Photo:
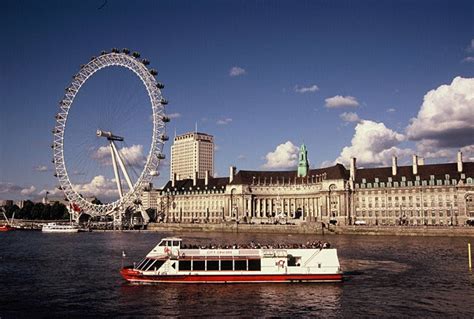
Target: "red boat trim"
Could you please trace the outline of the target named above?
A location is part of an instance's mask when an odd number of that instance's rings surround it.
[[[144,275],[139,271],[128,268],[123,268],[121,271],[122,276],[127,280],[133,282],[142,282],[181,283],[245,283],[268,282],[339,282],[343,279],[342,274],[246,274],[242,275],[230,274],[222,274],[210,275],[206,274],[200,275],[195,274],[193,275],[186,274],[180,275]]]

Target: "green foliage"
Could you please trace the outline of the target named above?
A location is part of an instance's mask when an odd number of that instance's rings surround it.
[[[38,203],[34,203],[28,200],[24,202],[24,205],[21,209],[16,205],[5,207],[7,216],[10,219],[15,212],[15,219],[42,220],[50,220],[69,219],[69,214],[67,208],[64,204],[55,201],[52,205],[48,204]]]

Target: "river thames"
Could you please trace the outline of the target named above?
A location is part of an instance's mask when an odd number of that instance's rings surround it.
[[[16,317],[151,316],[180,316],[311,317],[336,318],[361,317],[453,317],[474,318],[474,274],[468,271],[467,243],[472,237],[409,237],[341,235],[334,236],[207,233],[192,233],[174,234],[196,243],[227,243],[255,241],[269,243],[291,243],[325,239],[338,249],[339,259],[346,274],[344,283],[330,284],[307,283],[295,284],[188,284],[135,285],[125,282],[119,275],[120,266],[140,260],[161,238],[171,234],[152,232],[102,232],[70,234],[48,234],[16,231],[0,234],[0,318]],[[122,251],[126,251],[126,257],[122,258]]]

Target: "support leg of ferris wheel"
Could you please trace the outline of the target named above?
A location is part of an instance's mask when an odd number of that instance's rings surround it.
[[[113,141],[114,140],[110,140],[111,149],[112,153],[112,157],[114,160],[115,158],[118,163],[126,180],[128,186],[130,191],[134,190],[133,189],[133,185],[132,183],[129,175],[124,164],[124,162]],[[143,219],[145,226],[149,221],[149,217],[147,213],[143,209],[141,204],[138,204],[136,208],[137,211],[139,211]],[[119,191],[119,193],[121,188],[121,184],[120,183]],[[116,168],[116,164],[115,162],[114,171]],[[119,175],[117,171],[117,176]],[[123,196],[122,194],[121,192],[121,196]]]
[[[134,190],[133,189],[133,185],[130,177],[127,171],[123,160],[113,140],[109,140],[111,149],[112,159],[117,185],[121,199],[123,197],[123,193],[122,186],[120,178],[120,175],[118,171],[117,162],[119,166],[126,181],[130,191]],[[149,217],[147,213],[143,209],[141,204],[138,204],[136,210],[139,211],[143,219],[145,226],[149,221]],[[122,216],[120,213],[120,221],[122,220]]]
[[[113,166],[115,178],[117,186],[119,193],[120,198],[122,199],[123,197],[123,191],[122,187],[121,180],[118,170],[116,157],[113,144],[114,145],[112,141],[110,141],[110,148],[112,159]]]
[[[121,200],[123,197],[123,191],[122,187],[120,173],[119,175],[117,164],[117,157],[115,151],[115,146],[112,140],[110,140],[110,149],[115,178],[120,198]],[[113,226],[114,230],[117,230],[117,228],[121,229],[122,227],[122,214],[121,209],[117,209],[117,210],[113,215],[114,220],[113,221]]]

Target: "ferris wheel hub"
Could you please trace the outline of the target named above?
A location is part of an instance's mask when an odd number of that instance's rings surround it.
[[[105,137],[110,141],[124,141],[124,138],[113,134],[109,131],[104,131],[99,129],[96,131],[96,135],[99,137]]]

